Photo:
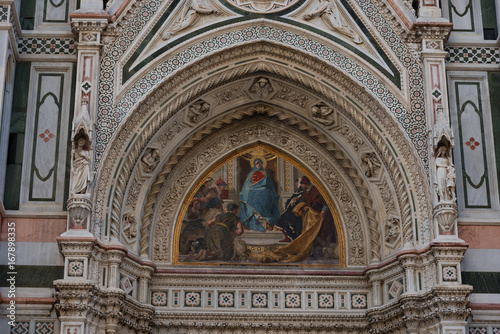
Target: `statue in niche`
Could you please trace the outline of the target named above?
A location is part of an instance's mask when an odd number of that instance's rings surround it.
[[[325,25],[332,31],[336,31],[349,37],[353,40],[354,43],[359,44],[363,42],[359,35],[352,30],[347,23],[341,14],[337,4],[335,0],[319,0],[316,8],[310,13],[303,16],[303,20],[310,21],[316,17],[320,17]]]
[[[124,234],[129,240],[135,238],[137,235],[137,222],[134,217],[133,213],[127,213],[127,214],[123,216],[123,226],[122,230]]]
[[[160,159],[159,155],[159,151],[156,149],[149,148],[144,155],[141,160],[143,167],[144,172],[149,173],[150,173],[154,170],[158,163]]]
[[[320,104],[313,106],[311,110],[313,118],[318,122],[326,126],[330,126],[334,124],[335,122],[334,117],[333,110],[334,109],[323,103],[320,103]]]
[[[88,192],[91,177],[90,168],[90,159],[89,144],[84,135],[78,135],[76,141],[76,146],[73,151],[73,159],[72,178],[71,189],[74,194],[84,194]]]
[[[268,79],[264,77],[260,77],[254,82],[249,91],[252,93],[256,94],[258,97],[263,98],[267,97],[268,95],[274,91],[274,90],[270,83]]]
[[[201,99],[189,106],[188,111],[188,117],[190,122],[192,123],[196,123],[207,116],[211,105]]]
[[[178,19],[174,22],[163,32],[162,37],[163,40],[167,40],[171,38],[175,34],[185,29],[194,24],[197,18],[202,15],[207,15],[214,14],[217,16],[220,14],[218,10],[207,4],[202,0],[186,0],[184,6]]]
[[[362,163],[363,166],[365,171],[365,175],[368,177],[375,177],[380,169],[381,165],[380,161],[379,160],[374,152],[369,152],[371,153],[366,153],[361,157]]]
[[[437,195],[438,202],[449,201],[453,201],[455,198],[455,168],[451,160],[451,154],[450,150],[447,145],[442,144],[438,147],[435,159],[435,169],[436,173],[435,186],[435,191]]]

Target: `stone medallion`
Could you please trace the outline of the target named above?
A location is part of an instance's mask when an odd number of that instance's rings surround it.
[[[224,0],[231,5],[236,7],[242,10],[247,12],[267,14],[268,13],[274,13],[282,11],[291,7],[301,1],[299,0]]]

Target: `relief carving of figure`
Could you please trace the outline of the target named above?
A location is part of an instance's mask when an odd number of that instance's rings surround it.
[[[399,219],[395,218],[391,218],[386,221],[385,228],[385,239],[386,243],[387,243],[394,246],[398,239],[400,234],[400,224]]]
[[[85,138],[79,137],[77,141],[77,145],[73,152],[72,184],[71,185],[72,192],[76,194],[84,194],[88,192],[89,188],[90,180],[91,176],[90,171],[90,153],[88,148],[88,144]]]
[[[186,0],[185,4],[179,17],[174,23],[163,32],[162,37],[163,40],[167,40],[171,38],[174,34],[185,29],[194,24],[194,23],[199,16],[212,14],[219,15],[219,11],[211,6],[206,4],[204,0]]]
[[[188,117],[191,123],[196,123],[207,116],[210,108],[210,104],[202,100],[199,100],[189,106],[188,111]]]
[[[127,213],[127,214],[123,216],[123,226],[122,230],[124,234],[129,240],[132,239],[137,236],[137,222],[134,217],[133,213]]]
[[[318,122],[326,126],[329,126],[334,124],[335,123],[333,111],[333,108],[332,108],[325,104],[322,103],[317,105],[313,106],[311,110],[313,118]]]
[[[380,169],[381,165],[380,161],[379,160],[374,152],[369,152],[371,153],[364,153],[361,159],[365,170],[365,175],[368,177],[375,177]]]
[[[141,160],[143,167],[144,172],[148,173],[152,172],[157,165],[160,159],[159,155],[159,151],[156,149],[149,148],[144,155]]]
[[[268,79],[263,77],[260,77],[254,82],[249,91],[255,94],[259,97],[264,98],[274,91]]]
[[[363,42],[359,35],[352,30],[342,16],[338,7],[336,0],[319,0],[316,8],[310,13],[303,16],[303,20],[310,21],[316,17],[320,17],[326,26],[333,31],[336,31],[349,37],[357,44],[361,44]]]
[[[455,198],[454,192],[455,188],[455,169],[452,163],[451,158],[448,147],[445,145],[440,145],[437,150],[437,154],[435,160],[435,170],[436,172],[435,189],[437,196],[438,202],[447,201],[453,201]]]

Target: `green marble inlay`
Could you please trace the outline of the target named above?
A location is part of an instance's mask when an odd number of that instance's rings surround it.
[[[496,72],[491,72],[488,74],[489,92],[492,120],[494,140],[496,162],[497,178],[500,187],[500,73]]]
[[[498,30],[496,13],[496,9],[495,0],[481,0],[482,21],[483,25],[483,29],[487,30],[488,29],[492,30],[493,35],[491,39],[496,39],[498,36]]]
[[[62,279],[64,276],[64,266],[44,266],[18,265],[15,267],[17,275],[9,275],[9,270],[7,265],[0,265],[0,287],[7,287],[11,284],[6,280],[12,276],[15,276],[15,287],[31,287],[35,288],[44,287],[48,287],[52,288],[54,280]]]
[[[474,286],[473,287],[473,293],[477,293],[496,294],[500,293],[500,272],[462,272],[462,283]]]
[[[8,152],[6,172],[6,178],[4,198],[4,205],[7,210],[15,210],[19,209],[19,204],[22,169],[22,164],[24,149],[24,142],[26,122],[27,106],[29,91],[31,63],[28,62],[24,63],[18,63],[16,67],[12,107]]]

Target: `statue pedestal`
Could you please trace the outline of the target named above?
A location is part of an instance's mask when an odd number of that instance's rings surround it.
[[[282,232],[278,231],[268,231],[264,232],[256,231],[251,231],[247,230],[240,236],[247,245],[247,249],[255,253],[259,253],[265,251],[272,251],[277,249],[281,246],[288,244],[280,242],[284,236]]]

